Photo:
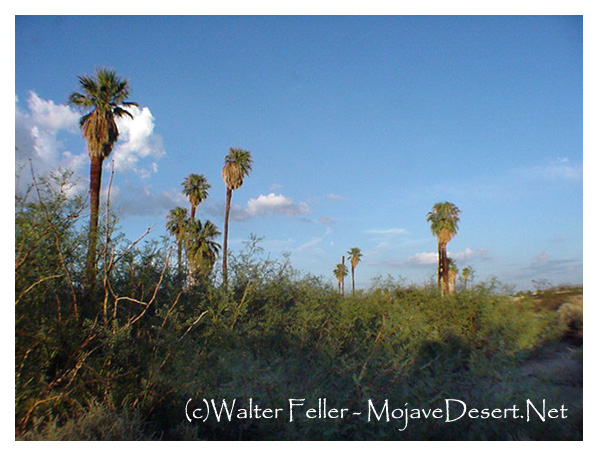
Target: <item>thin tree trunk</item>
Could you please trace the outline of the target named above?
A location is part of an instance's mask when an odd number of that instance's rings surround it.
[[[346,276],[342,276],[341,286],[342,292],[342,296],[344,296],[344,277]],[[346,274],[345,265],[345,256],[342,256],[343,273]]]
[[[95,282],[96,270],[96,256],[97,244],[98,226],[99,210],[103,157],[94,155],[91,157],[90,172],[90,220],[88,246],[88,251],[86,265],[86,284],[88,291],[92,290]]]
[[[229,188],[227,188],[226,201],[225,215],[224,228],[223,256],[223,283],[226,287],[228,281],[227,262],[227,257],[228,235],[229,216],[232,194],[232,190]]]
[[[355,286],[354,273],[355,269],[353,264],[352,262],[352,267],[351,271],[352,277],[352,294],[356,293],[355,292]]]
[[[191,214],[190,218],[192,221],[195,220],[196,208],[196,206],[192,205],[191,208]]]

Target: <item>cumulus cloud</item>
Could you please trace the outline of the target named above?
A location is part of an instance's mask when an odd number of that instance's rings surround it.
[[[159,159],[165,155],[165,153],[161,136],[154,133],[155,119],[147,107],[142,108],[131,106],[126,109],[133,115],[133,119],[126,116],[117,120],[117,124],[120,132],[119,141],[116,145],[114,152],[115,169],[117,172],[132,171],[136,172],[141,178],[146,178],[157,171],[157,164],[155,160],[145,167],[140,167],[140,161],[145,158]]]
[[[255,198],[249,200],[245,208],[243,208],[237,205],[233,205],[231,213],[234,220],[243,220],[265,215],[274,215],[279,214],[291,217],[309,213],[310,209],[307,203],[303,202],[296,203],[291,199],[281,194],[269,193],[267,196],[262,194]]]
[[[30,159],[36,175],[42,175],[60,169],[67,169],[73,172],[72,180],[76,183],[71,194],[88,192],[88,174],[89,160],[85,142],[81,136],[79,126],[80,112],[67,105],[57,104],[51,100],[45,100],[34,92],[30,92],[24,106],[16,98],[15,109],[15,160],[16,170],[20,170],[20,178],[16,182],[16,191],[23,190],[30,180],[28,169]],[[126,187],[122,190],[115,184],[111,190],[111,199],[113,208],[120,212],[137,215],[161,214],[176,204],[181,204],[181,196],[174,191],[160,192],[153,191],[150,186],[139,186],[130,181],[131,177],[147,178],[158,171],[157,160],[165,155],[161,137],[154,132],[155,119],[148,108],[129,107],[128,109],[134,117],[118,119],[119,139],[109,159],[105,161],[105,167],[110,168],[113,160],[115,172],[125,174]],[[107,180],[105,179],[102,200],[106,201]],[[69,146],[78,150],[74,151],[70,150]]]
[[[36,173],[43,174],[61,168],[67,168],[76,172],[81,169],[87,158],[86,154],[74,154],[67,150],[62,140],[58,137],[63,131],[73,134],[78,133],[78,124],[79,114],[66,105],[57,105],[53,102],[41,99],[37,94],[30,92],[26,109],[20,108],[18,100],[15,106],[15,160],[17,169],[27,165],[30,159],[33,163]]]
[[[408,264],[419,266],[435,265],[438,261],[438,254],[429,252],[423,252],[414,255],[408,258],[406,262]]]
[[[30,91],[25,108],[21,107],[17,98],[15,108],[15,139],[17,168],[22,165],[26,165],[29,159],[33,161],[36,173],[41,174],[60,168],[70,169],[86,180],[88,176],[84,171],[88,161],[87,152],[84,145],[78,152],[69,151],[65,144],[66,141],[77,141],[81,146],[82,140],[79,128],[79,121],[81,113],[67,105],[56,104],[51,100],[44,100],[35,93]],[[120,172],[134,171],[140,177],[147,177],[157,171],[157,160],[165,155],[161,137],[154,133],[155,120],[148,108],[131,107],[127,109],[134,115],[134,119],[124,118],[117,120],[120,133],[119,139],[111,156],[115,164],[115,171]]]

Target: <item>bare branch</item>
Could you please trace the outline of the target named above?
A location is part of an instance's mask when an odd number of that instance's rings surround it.
[[[19,303],[20,299],[32,289],[39,284],[47,280],[58,278],[64,276],[64,274],[58,274],[56,275],[52,275],[41,279],[37,281],[31,285],[24,291],[18,297],[15,302],[15,306]]]

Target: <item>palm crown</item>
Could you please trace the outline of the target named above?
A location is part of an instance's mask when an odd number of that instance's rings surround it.
[[[352,248],[347,252],[349,256],[351,262],[352,268],[356,268],[360,261],[363,254],[362,254],[360,249],[356,247]]]
[[[225,184],[228,189],[235,190],[239,188],[243,183],[243,179],[248,175],[252,168],[252,162],[251,153],[247,150],[236,148],[230,148],[229,152],[225,158],[225,164],[222,170],[222,177]]]
[[[342,281],[344,277],[348,275],[348,271],[346,266],[342,264],[338,264],[334,270],[333,269],[333,273],[339,282],[341,282]]]
[[[182,237],[185,228],[185,224],[188,218],[187,209],[181,207],[177,207],[172,209],[167,216],[167,222],[166,227],[169,233],[175,237],[179,241]]]
[[[183,188],[183,192],[189,200],[191,205],[191,219],[195,218],[195,211],[198,205],[208,197],[208,189],[211,187],[204,175],[195,174],[191,173],[182,183]]]
[[[431,230],[433,234],[439,238],[439,242],[444,243],[448,243],[458,231],[458,224],[460,211],[457,206],[449,202],[442,202],[434,204],[432,211],[428,213],[427,220],[431,225]]]
[[[69,103],[83,109],[91,109],[92,111],[82,116],[80,120],[80,126],[88,143],[88,150],[90,157],[95,156],[108,157],[112,150],[113,145],[117,140],[119,134],[115,119],[125,116],[133,117],[131,113],[122,107],[137,106],[137,103],[126,101],[130,93],[128,81],[117,76],[114,70],[108,69],[97,69],[95,76],[79,76],[81,91],[72,93],[69,98]]]

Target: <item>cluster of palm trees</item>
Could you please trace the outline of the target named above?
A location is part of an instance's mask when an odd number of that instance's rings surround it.
[[[447,245],[456,234],[458,230],[459,217],[460,211],[458,207],[452,203],[448,202],[440,202],[435,204],[427,216],[427,220],[431,225],[431,231],[437,237],[438,245],[438,286],[443,295],[454,293],[456,288],[456,282],[459,271],[454,260],[447,256]],[[342,261],[334,268],[333,273],[338,282],[338,289],[340,294],[344,295],[344,282],[345,278],[348,274],[348,270],[345,264],[345,256],[342,256]],[[360,261],[362,254],[359,248],[351,248],[348,253],[351,264],[352,284],[352,294],[355,290],[355,269]],[[472,275],[472,269],[466,266],[462,271],[462,275],[465,288],[469,279]]]
[[[111,69],[99,68],[93,76],[78,76],[80,89],[69,96],[68,103],[87,111],[80,119],[80,127],[87,143],[90,160],[90,220],[86,269],[86,284],[89,291],[93,288],[96,278],[98,222],[103,161],[110,155],[119,135],[116,119],[124,116],[133,117],[127,108],[138,104],[127,100],[130,94],[129,81],[121,78]],[[167,229],[176,239],[178,250],[177,266],[180,272],[183,267],[183,248],[187,258],[189,280],[210,273],[217,258],[220,246],[214,239],[221,234],[211,221],[202,222],[195,218],[197,207],[207,198],[210,185],[202,174],[191,174],[183,181],[183,191],[190,203],[190,215],[183,207],[175,207],[167,216]],[[440,202],[435,204],[427,216],[433,234],[438,238],[438,286],[444,295],[455,291],[455,282],[458,272],[456,265],[447,255],[447,245],[457,232],[460,210],[451,202]],[[233,191],[239,188],[252,168],[252,158],[250,152],[240,148],[230,148],[221,174],[226,187],[226,205],[225,209],[222,274],[224,285],[228,280],[227,257],[229,216]],[[355,291],[355,269],[363,256],[359,248],[351,248],[347,253],[351,262],[352,292]],[[344,279],[348,274],[344,256],[333,272],[338,281],[340,294],[344,294]],[[472,273],[469,267],[462,272],[465,285]]]
[[[208,220],[203,223],[195,218],[197,208],[208,196],[208,189],[211,187],[204,175],[190,174],[182,183],[183,191],[190,203],[190,217],[185,208],[179,207],[172,209],[167,216],[166,226],[168,231],[176,240],[178,249],[177,263],[179,272],[183,272],[182,255],[184,247],[187,260],[187,276],[189,285],[193,285],[198,277],[206,277],[211,273],[218,256],[221,247],[214,239],[221,234],[213,223]],[[232,192],[240,187],[252,168],[251,152],[237,148],[230,148],[225,160],[225,164],[222,170],[222,177],[226,187],[226,199],[223,256],[223,284],[227,285],[227,248],[229,217],[231,205]]]
[[[89,293],[93,288],[96,280],[98,224],[103,161],[110,155],[119,135],[116,119],[124,116],[133,117],[125,108],[139,105],[128,100],[130,89],[128,80],[120,77],[112,69],[98,68],[93,75],[78,76],[80,89],[69,96],[69,103],[87,112],[80,118],[80,128],[87,143],[90,160],[90,218],[85,283]],[[188,279],[193,282],[198,276],[210,274],[221,246],[213,240],[221,234],[210,220],[203,223],[195,218],[197,208],[207,197],[210,186],[203,175],[190,174],[182,184],[184,193],[190,202],[191,208],[189,217],[186,209],[177,207],[170,211],[167,218],[167,229],[176,238],[178,249],[178,269],[182,272],[183,262],[183,248],[185,248],[188,266]],[[225,216],[223,262],[223,283],[227,284],[227,244],[229,216],[232,192],[240,187],[252,168],[252,160],[250,152],[243,149],[230,148],[222,172],[222,177],[227,189]]]
[[[186,208],[176,207],[168,213],[166,227],[169,233],[174,236],[177,243],[177,266],[179,274],[183,274],[183,262],[182,255],[184,247],[187,261],[187,274],[189,285],[193,285],[198,277],[209,275],[216,261],[220,248],[219,244],[215,240],[220,234],[215,224],[208,220],[203,223],[195,217],[197,208],[208,196],[210,185],[204,175],[191,173],[182,183],[183,193],[188,199],[191,206],[189,216]]]
[[[350,249],[347,253],[349,256],[351,267],[352,289],[352,295],[355,291],[355,270],[359,263],[363,255],[361,251],[358,247],[355,247]],[[340,294],[344,296],[344,286],[345,278],[348,274],[348,270],[345,264],[345,256],[342,256],[342,260],[340,264],[338,264],[333,271],[333,273],[336,278],[338,282],[338,289]]]

